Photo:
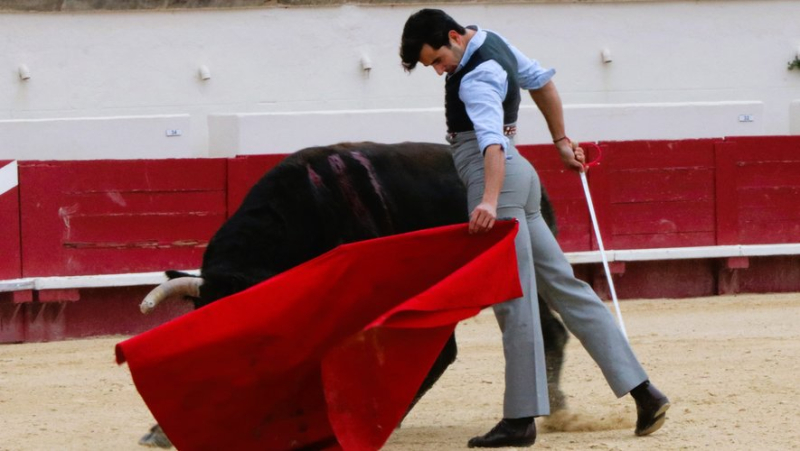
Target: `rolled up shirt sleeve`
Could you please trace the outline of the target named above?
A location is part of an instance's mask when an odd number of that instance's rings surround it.
[[[555,69],[547,69],[541,66],[539,62],[526,56],[520,51],[506,41],[517,60],[518,68],[518,83],[522,89],[531,90],[535,90],[540,88],[547,84],[556,73]]]
[[[459,92],[459,96],[466,106],[466,112],[473,123],[480,150],[484,153],[489,145],[499,144],[505,152],[508,147],[509,143],[503,132],[504,122],[503,124],[504,114],[502,103],[507,91],[507,74],[497,62],[490,60],[481,64],[463,78]]]

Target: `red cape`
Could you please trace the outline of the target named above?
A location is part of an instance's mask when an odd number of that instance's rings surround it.
[[[275,450],[309,448],[380,449],[401,419],[428,371],[458,322],[486,307],[521,295],[514,246],[517,222],[498,222],[490,233],[469,236],[466,225],[447,226],[344,245],[247,290],[218,301],[116,345],[117,363],[127,362],[138,391],[174,445],[181,450]]]

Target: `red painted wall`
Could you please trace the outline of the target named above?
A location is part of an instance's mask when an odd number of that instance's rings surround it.
[[[19,208],[19,188],[15,187],[4,193],[0,193],[0,236],[0,279],[12,279],[21,277],[20,221]],[[0,163],[0,168],[5,167],[14,161],[2,160]]]
[[[572,171],[565,169],[557,153],[552,145],[522,145],[518,147],[519,152],[533,164],[547,193],[550,198],[555,210],[558,227],[558,241],[565,252],[584,251],[592,249],[592,227],[587,205],[579,176]]]
[[[207,242],[226,217],[227,162],[223,159],[194,159],[190,160],[113,160],[91,161],[36,161],[20,163],[22,243],[22,272],[25,277],[44,276],[124,273],[198,267]]]
[[[800,243],[800,136],[779,136],[775,137],[741,137],[729,138],[717,148],[717,164],[720,175],[717,185],[717,202],[720,218],[718,226],[719,244]]]
[[[223,221],[235,211],[251,186],[286,155],[261,155],[224,159],[19,162],[20,186],[0,196],[0,212],[11,221],[3,221],[0,249],[5,257],[0,264],[0,277],[102,274],[198,267],[207,241]],[[800,137],[740,137],[725,139],[611,142],[601,143],[604,153],[600,164],[589,171],[588,177],[606,249],[626,249],[733,244],[800,242],[800,170]],[[563,249],[568,252],[597,249],[579,177],[564,168],[552,146],[522,146],[519,151],[533,162],[555,206]]]

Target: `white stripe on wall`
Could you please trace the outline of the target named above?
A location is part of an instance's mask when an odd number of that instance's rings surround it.
[[[18,175],[17,162],[13,161],[8,164],[0,169],[0,196],[18,185]]]

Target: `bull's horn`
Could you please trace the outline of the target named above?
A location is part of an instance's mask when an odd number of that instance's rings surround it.
[[[181,277],[164,282],[152,290],[145,298],[140,305],[140,309],[142,313],[146,314],[153,310],[161,301],[170,297],[179,295],[184,296],[199,297],[199,287],[203,284],[203,279],[198,277]]]

